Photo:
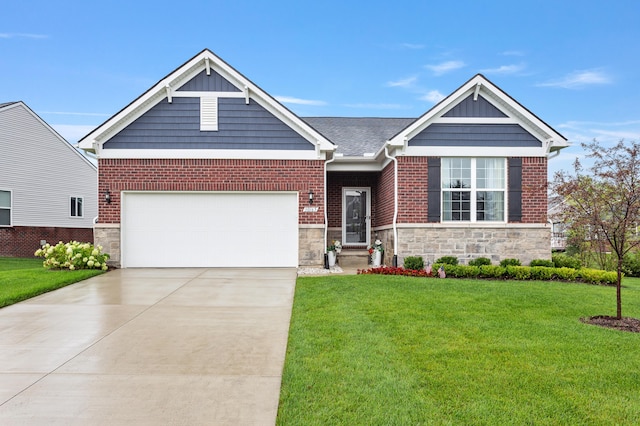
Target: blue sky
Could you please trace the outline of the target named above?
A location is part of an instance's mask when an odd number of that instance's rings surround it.
[[[550,162],[550,174],[559,169],[570,169],[574,159],[582,154],[578,144],[596,139],[605,144],[640,139],[640,24],[640,4],[637,0],[525,1],[377,1],[357,2],[325,0],[321,2],[232,0],[224,1],[50,1],[25,1],[3,3],[0,24],[0,103],[22,100],[72,144],[204,48],[208,48],[300,116],[418,117],[477,73],[481,73],[575,144]]]

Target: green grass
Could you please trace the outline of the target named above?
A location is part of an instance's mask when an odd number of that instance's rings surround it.
[[[640,424],[640,334],[609,330],[581,323],[579,318],[597,315],[615,315],[615,288],[550,282],[529,282],[415,278],[409,277],[360,275],[298,278],[277,421],[280,425],[310,425],[527,424]],[[625,316],[640,317],[640,279],[626,279],[623,291],[623,312]]]
[[[46,292],[54,290],[103,273],[101,270],[79,270],[75,271],[63,270],[48,270],[43,268],[41,259],[10,258],[0,257],[0,308],[22,301]]]

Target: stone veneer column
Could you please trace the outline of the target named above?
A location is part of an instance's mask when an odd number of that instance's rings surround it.
[[[109,254],[111,259],[106,263],[110,266],[121,267],[121,257],[120,234],[120,224],[96,224],[94,227],[94,244],[99,245],[103,247],[103,252]]]
[[[298,249],[299,253],[299,266],[304,267],[320,267],[324,266],[324,225],[299,225],[299,245]]]

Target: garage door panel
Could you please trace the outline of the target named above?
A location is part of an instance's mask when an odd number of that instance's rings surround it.
[[[253,193],[124,193],[122,222],[123,266],[130,267],[296,267],[298,260],[298,193]]]

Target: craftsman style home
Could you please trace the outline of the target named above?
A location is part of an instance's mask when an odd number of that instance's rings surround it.
[[[86,242],[93,242],[93,223],[98,213],[97,190],[97,168],[37,115],[23,102],[0,103],[0,256],[21,257],[32,257],[37,249],[45,242],[54,243],[75,240]]]
[[[299,117],[210,51],[206,49],[176,69],[80,141],[80,146],[98,156],[99,215],[95,230],[95,243],[103,245],[115,264],[124,267],[201,267],[228,266],[289,267],[323,265],[327,245],[339,239],[346,250],[363,250],[377,239],[383,241],[385,264],[401,264],[405,256],[419,255],[430,261],[445,255],[457,256],[463,262],[476,257],[499,259],[516,257],[524,261],[550,257],[550,230],[547,220],[547,159],[568,144],[565,138],[483,76],[476,75],[419,118],[373,118]]]

